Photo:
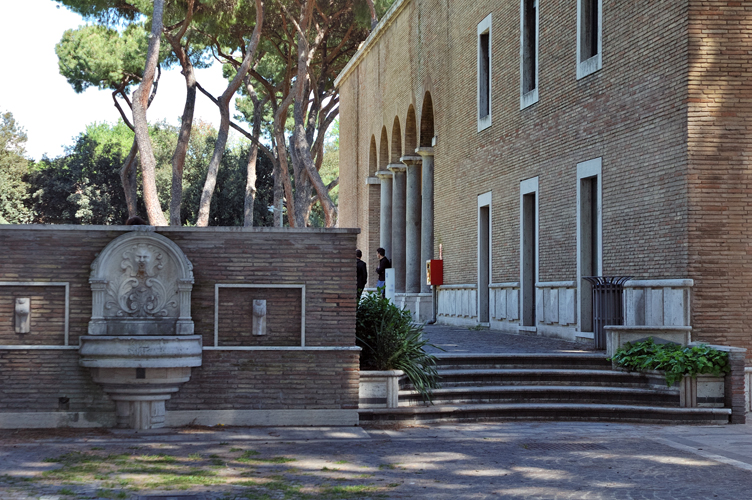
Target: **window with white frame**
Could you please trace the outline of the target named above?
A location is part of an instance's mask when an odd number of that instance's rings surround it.
[[[478,54],[477,59],[477,107],[478,113],[477,117],[478,129],[479,132],[491,126],[491,70],[492,66],[491,49],[491,13],[485,19],[478,24],[477,31],[477,50]]]
[[[601,69],[602,65],[602,0],[578,0],[577,37],[577,79],[582,78]]]
[[[522,109],[538,101],[538,63],[539,29],[538,0],[521,0],[521,43],[520,47],[521,67],[521,99],[520,104]]]

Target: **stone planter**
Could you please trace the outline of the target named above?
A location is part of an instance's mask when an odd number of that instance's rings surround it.
[[[687,408],[704,407],[717,408],[721,408],[725,407],[725,377],[706,374],[700,374],[695,377],[685,376],[677,383],[670,387],[666,387],[665,372],[656,370],[639,371],[648,378],[648,383],[655,388],[665,391],[674,393],[678,392],[680,397],[680,406]]]
[[[368,371],[360,370],[359,397],[359,408],[396,408],[398,404],[399,380],[405,373],[400,370],[376,371]]]
[[[650,337],[652,337],[656,343],[664,343],[669,342],[679,344],[685,346],[691,341],[691,336],[692,328],[688,326],[634,326],[611,325],[603,327],[606,333],[606,356],[611,357],[615,354],[617,349],[621,347],[628,342],[632,343],[642,341]]]
[[[701,374],[694,377],[683,377],[679,384],[680,390],[680,406],[685,407],[704,407],[723,408],[725,405],[725,377],[705,374]]]

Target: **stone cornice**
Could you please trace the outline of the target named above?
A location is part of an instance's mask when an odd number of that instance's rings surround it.
[[[335,87],[339,87],[342,81],[348,77],[354,70],[360,62],[370,51],[392,23],[394,22],[401,11],[406,7],[410,0],[396,0],[382,18],[374,29],[363,43],[360,48],[334,81]]]
[[[423,162],[422,161],[422,157],[417,155],[407,155],[402,157],[401,156],[400,161],[406,165],[412,165]]]

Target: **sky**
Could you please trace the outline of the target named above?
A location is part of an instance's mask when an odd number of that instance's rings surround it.
[[[28,136],[26,145],[27,157],[38,161],[45,154],[52,158],[60,155],[89,124],[96,122],[116,122],[120,116],[112,101],[111,91],[91,88],[77,95],[64,77],[59,74],[55,47],[65,31],[87,24],[82,18],[51,0],[0,0],[0,45],[3,49],[0,70],[0,112],[12,112],[17,124],[24,128]],[[165,119],[176,126],[183,109],[186,94],[184,79],[177,69],[162,72],[157,95],[147,113],[148,121],[153,122]],[[226,86],[219,63],[209,68],[195,71],[200,84],[215,96],[220,95]],[[194,118],[219,126],[219,114],[216,106],[203,95],[198,94]]]

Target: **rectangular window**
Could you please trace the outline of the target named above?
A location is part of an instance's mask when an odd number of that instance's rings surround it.
[[[478,78],[477,85],[478,132],[491,126],[491,70],[492,66],[491,51],[491,13],[478,25],[477,32],[478,37],[477,48],[478,52],[477,69]]]
[[[533,104],[538,101],[538,61],[539,29],[538,0],[521,0],[521,109]]]
[[[602,0],[578,0],[578,27],[577,50],[577,79],[581,78],[601,69],[602,65],[601,51],[602,31]]]

